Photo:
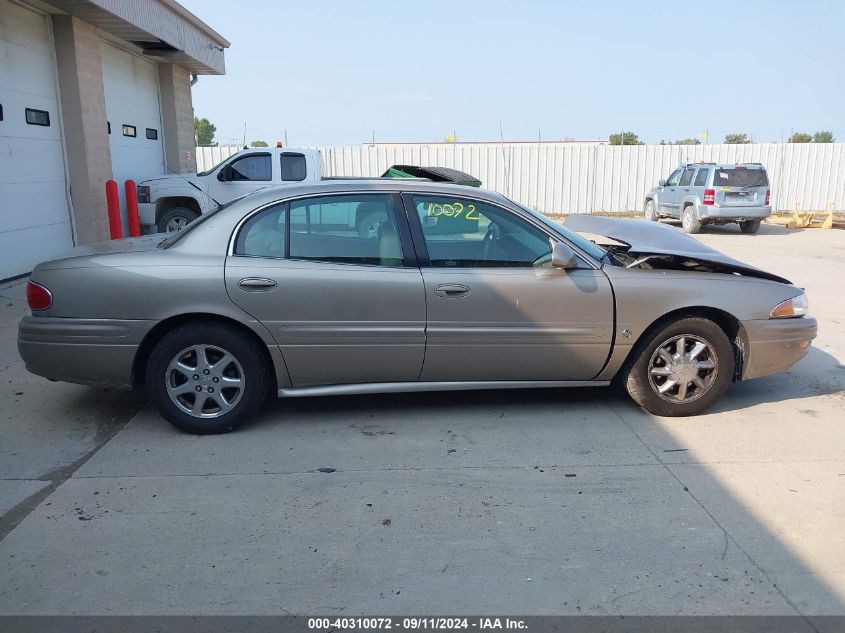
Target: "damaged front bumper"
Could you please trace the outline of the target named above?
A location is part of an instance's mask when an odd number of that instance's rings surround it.
[[[801,317],[797,318],[756,320],[741,321],[745,336],[744,362],[742,372],[742,380],[755,378],[785,371],[808,353],[811,342],[817,335],[817,321],[810,317]]]

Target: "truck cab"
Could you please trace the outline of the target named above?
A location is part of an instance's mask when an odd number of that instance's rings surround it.
[[[139,212],[141,223],[157,232],[171,232],[179,230],[201,214],[214,209],[235,199],[269,186],[307,181],[320,181],[322,174],[320,151],[314,149],[277,147],[273,148],[248,148],[234,154],[208,170],[195,174],[172,174],[142,181],[138,186]]]

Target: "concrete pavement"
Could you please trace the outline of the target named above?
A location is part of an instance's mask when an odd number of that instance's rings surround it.
[[[286,400],[269,403],[255,422],[236,434],[199,438],[178,433],[148,407],[125,423],[144,400],[26,377],[12,348],[13,314],[6,312],[0,333],[0,379],[24,395],[0,399],[0,417],[7,423],[1,448],[3,485],[14,489],[5,506],[39,486],[41,491],[11,509],[15,526],[0,543],[0,614],[373,614],[434,613],[589,614],[845,614],[845,424],[845,337],[840,318],[845,302],[838,290],[845,267],[845,233],[838,231],[790,231],[765,225],[758,236],[746,236],[731,228],[706,230],[699,239],[736,257],[783,275],[806,287],[821,333],[810,355],[788,373],[732,386],[714,412],[696,418],[660,419],[644,413],[612,389],[449,393]]]

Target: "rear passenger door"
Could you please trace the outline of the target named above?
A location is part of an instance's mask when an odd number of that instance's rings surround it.
[[[425,299],[422,278],[414,257],[406,216],[397,213],[402,201],[392,194],[355,193],[301,198],[269,206],[250,217],[239,230],[226,265],[226,285],[230,297],[237,305],[269,328],[280,348],[294,387],[319,385],[418,380],[425,350]],[[355,224],[360,209],[371,212],[378,207],[384,219],[374,232],[362,235]]]

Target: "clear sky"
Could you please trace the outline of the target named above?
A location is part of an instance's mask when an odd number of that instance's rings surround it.
[[[500,120],[505,140],[536,140],[539,129],[543,139],[604,139],[616,130],[633,130],[646,142],[693,137],[709,129],[710,142],[720,142],[727,132],[747,132],[758,142],[777,142],[794,131],[832,130],[838,141],[845,141],[845,0],[720,0],[657,2],[642,0],[523,1],[427,0],[415,2],[356,0],[181,0],[182,4],[230,40],[224,76],[202,76],[193,90],[195,115],[209,118],[217,127],[218,143],[242,142],[246,123],[247,142],[261,138],[272,144],[288,132],[289,145],[341,145],[375,141],[442,141],[455,130],[459,140],[498,140]]]

